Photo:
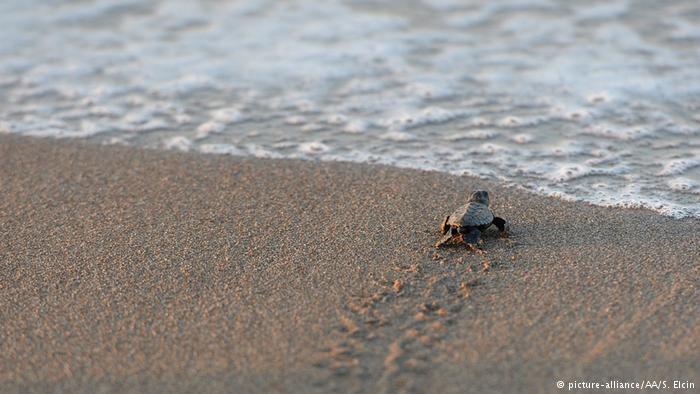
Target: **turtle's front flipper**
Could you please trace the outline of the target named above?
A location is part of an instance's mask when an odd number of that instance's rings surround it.
[[[494,224],[499,230],[502,233],[507,232],[508,228],[507,222],[503,219],[499,217],[494,217],[492,224]]]
[[[453,233],[452,235],[451,231],[446,231],[442,237],[438,241],[435,245],[436,248],[438,248],[444,245],[449,242],[453,237]]]

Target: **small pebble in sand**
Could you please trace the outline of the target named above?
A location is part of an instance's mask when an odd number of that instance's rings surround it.
[[[436,311],[441,308],[440,307],[437,303],[431,302],[427,302],[429,303],[424,303],[419,306],[419,309],[424,312],[428,312],[427,313]]]
[[[403,288],[403,282],[400,280],[398,279],[394,281],[393,286],[394,291],[397,293],[401,292],[401,291]]]
[[[354,334],[355,332],[359,331],[359,328],[357,324],[351,319],[344,316],[340,316],[340,322],[342,326],[341,330],[350,334]]]
[[[477,286],[479,285],[479,284],[478,280],[473,280],[466,282],[462,282],[459,289],[460,294],[465,298],[469,297],[472,289]]]
[[[467,298],[470,296],[471,291],[471,287],[466,283],[462,283],[459,290],[462,297]]]
[[[415,338],[420,336],[420,334],[416,329],[412,328],[408,330],[407,330],[405,334],[406,337],[409,338]]]
[[[445,332],[446,330],[446,329],[442,323],[443,322],[437,321],[434,322],[430,324],[430,328],[432,331],[439,332]]]
[[[414,370],[422,369],[423,366],[422,365],[420,361],[414,358],[409,358],[411,359],[406,360],[404,364],[407,368]]]

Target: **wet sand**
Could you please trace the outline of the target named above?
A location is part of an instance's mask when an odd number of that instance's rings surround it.
[[[473,178],[371,165],[238,158],[98,146],[85,143],[0,136],[0,391],[5,392],[202,392],[558,392],[555,381],[688,380],[700,384],[700,298],[698,294],[700,220],[672,220],[647,211],[603,208],[540,197]],[[512,236],[502,239],[494,232],[486,233],[483,257],[459,247],[434,250],[439,221],[477,187],[491,191],[493,210],[511,222]]]

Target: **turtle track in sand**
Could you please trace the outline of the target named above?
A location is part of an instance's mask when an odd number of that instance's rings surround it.
[[[495,270],[510,269],[515,258],[495,260],[491,256],[472,253],[458,245],[436,251],[433,247],[425,247],[421,261],[391,264],[379,278],[372,278],[374,285],[351,299],[338,310],[338,324],[330,329],[330,340],[323,345],[314,366],[319,369],[321,378],[314,382],[315,387],[325,392],[415,392],[419,379],[426,378],[432,363],[448,362],[454,351],[448,347],[446,338],[455,333],[450,329],[458,319],[468,319],[474,306],[470,296],[490,280],[489,273]],[[499,239],[491,234],[487,242],[505,242],[509,247],[517,244],[511,239]]]

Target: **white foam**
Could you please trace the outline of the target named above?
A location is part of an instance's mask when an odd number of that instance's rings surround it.
[[[133,126],[130,129],[133,131],[141,132],[145,132],[168,129],[169,125],[165,120],[161,119],[149,119],[144,122]]]
[[[364,120],[356,119],[349,122],[343,127],[343,131],[347,133],[357,134],[366,132],[369,127],[369,122]]]
[[[491,130],[477,129],[448,135],[442,138],[448,141],[456,141],[472,139],[477,140],[482,140],[491,139],[497,137],[501,133]]]
[[[492,143],[483,143],[476,147],[469,150],[470,153],[477,155],[488,155],[501,154],[505,154],[511,150],[507,148],[500,144]]]
[[[416,135],[405,132],[399,131],[389,131],[380,136],[381,139],[390,141],[399,142],[403,142],[412,141],[416,139]]]
[[[284,156],[276,152],[257,144],[247,144],[245,147],[247,154],[258,158],[280,158]]]
[[[586,134],[620,140],[636,140],[651,135],[652,131],[643,127],[620,127],[608,124],[598,124],[590,127],[583,131]]]
[[[677,19],[673,21],[674,25],[674,29],[671,35],[672,38],[678,40],[700,40],[700,29],[697,25],[681,19]]]
[[[527,144],[531,143],[536,139],[533,135],[525,133],[521,133],[510,136],[510,140],[518,144]]]
[[[326,129],[326,128],[327,127],[322,124],[318,123],[306,123],[308,124],[303,124],[300,129],[305,132],[317,132]]]
[[[499,127],[504,127],[502,128],[511,127],[518,127],[522,125],[522,122],[520,118],[516,116],[506,116],[506,117],[497,121],[496,124]]]
[[[460,0],[423,0],[422,2],[440,11],[453,11],[460,8],[464,6],[464,2]]]
[[[458,112],[448,110],[438,107],[429,107],[418,111],[412,112],[407,111],[393,116],[386,119],[380,123],[384,126],[397,131],[419,127],[431,124],[437,124],[446,122],[459,116]]]
[[[626,14],[628,10],[628,4],[625,2],[605,2],[607,3],[594,4],[590,4],[587,6],[578,8],[576,13],[579,20],[592,20],[597,21],[615,18],[619,18]]]
[[[441,81],[434,81],[430,82],[416,82],[408,84],[405,88],[406,93],[410,95],[415,95],[425,99],[445,99],[451,97],[454,93],[452,89],[450,89],[448,85],[440,82]]]
[[[303,125],[307,123],[307,119],[303,116],[295,115],[294,116],[290,116],[286,118],[285,118],[284,122],[289,125]]]
[[[479,127],[492,126],[495,124],[492,122],[488,119],[484,117],[479,116],[475,116],[470,119],[469,124],[474,127]]]
[[[210,112],[210,114],[213,120],[219,122],[227,124],[232,124],[240,122],[246,119],[239,109],[235,108],[221,108]]]
[[[673,159],[665,163],[662,170],[658,172],[658,176],[675,175],[679,175],[692,168],[700,166],[700,158],[695,157],[693,158]]]
[[[173,115],[173,119],[174,119],[177,125],[186,125],[192,122],[192,116],[189,115],[184,113],[177,113]]]
[[[319,141],[313,141],[309,142],[303,143],[299,145],[299,150],[304,153],[307,154],[315,155],[327,152],[331,149],[329,146]]]
[[[585,176],[594,175],[601,175],[618,174],[622,172],[618,169],[613,168],[609,169],[597,168],[582,164],[557,164],[552,171],[544,174],[545,177],[553,181],[560,182],[568,182]]]
[[[208,136],[213,133],[220,133],[224,131],[226,126],[225,124],[217,121],[211,120],[201,124],[197,127],[197,131],[196,138],[200,139]]]
[[[333,125],[338,125],[345,124],[348,120],[347,116],[340,114],[333,114],[326,119],[326,122]]]
[[[186,137],[182,136],[171,137],[166,139],[163,143],[163,147],[166,149],[171,149],[183,151],[189,151],[192,146],[192,141]]]
[[[230,144],[203,144],[198,147],[199,151],[203,153],[219,154],[240,155],[244,155],[245,153],[244,151]]]
[[[688,192],[700,193],[700,186],[697,181],[692,180],[688,178],[682,177],[678,177],[670,180],[667,183],[671,189],[679,191]]]

